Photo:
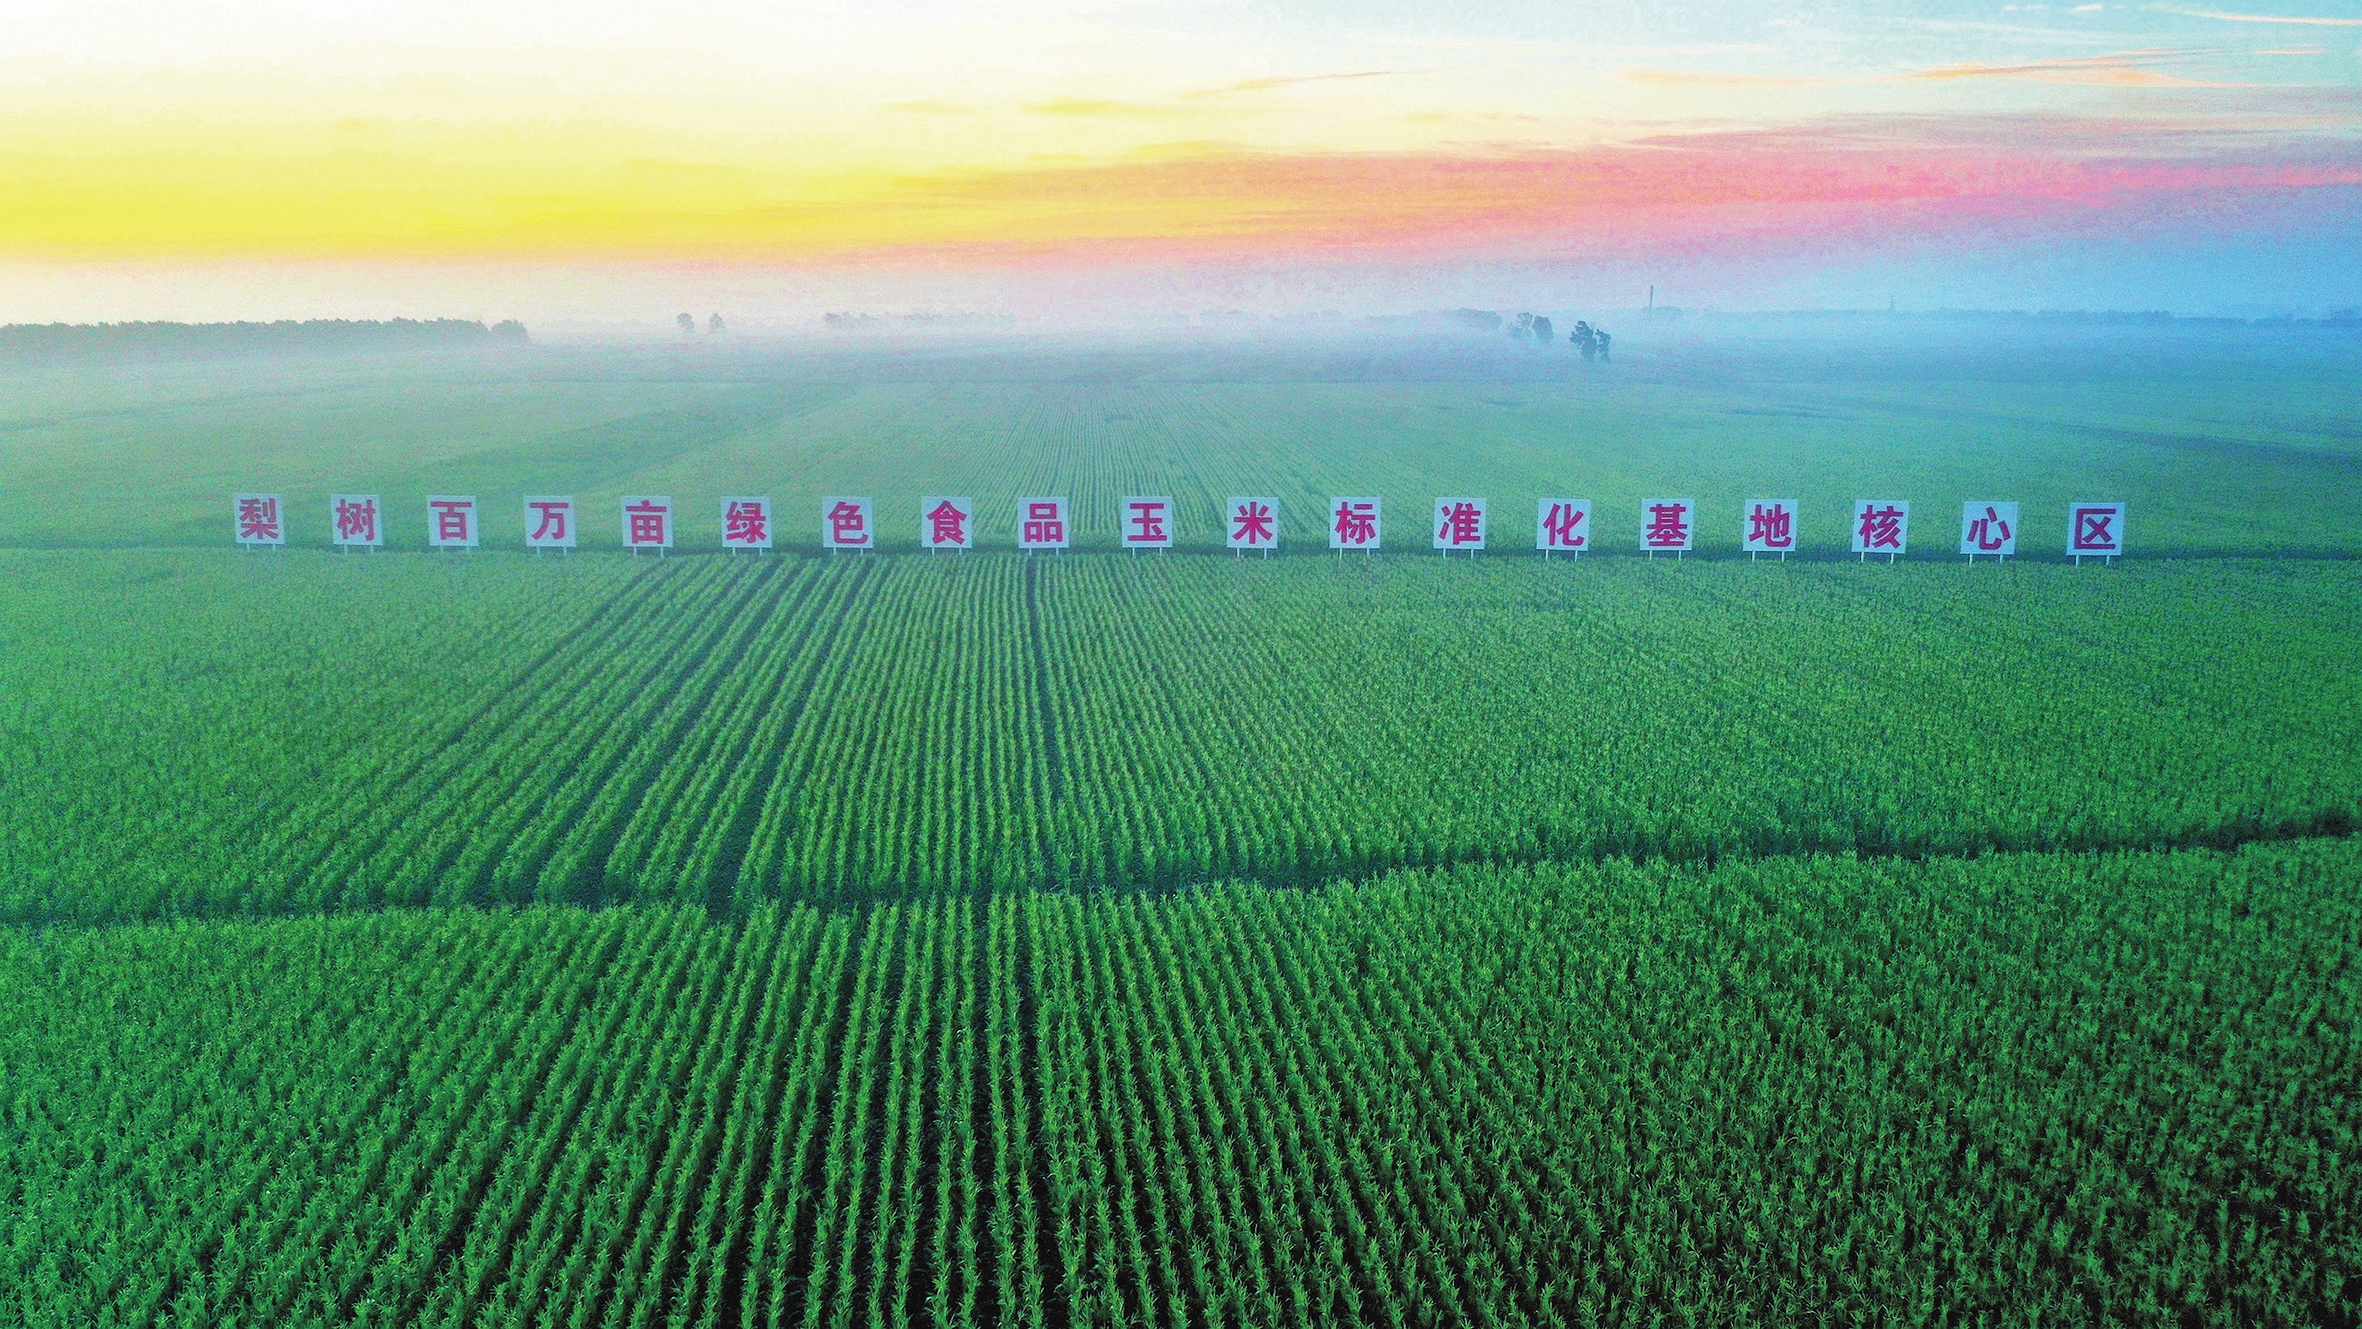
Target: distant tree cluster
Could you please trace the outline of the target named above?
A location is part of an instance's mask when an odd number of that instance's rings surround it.
[[[215,323],[139,322],[88,324],[0,325],[0,361],[25,362],[78,359],[143,359],[228,355],[465,346],[529,341],[525,325],[510,319],[488,327],[478,320],[397,320],[323,320]]]

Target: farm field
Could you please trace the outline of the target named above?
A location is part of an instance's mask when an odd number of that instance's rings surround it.
[[[35,1324],[971,1324],[2362,1323],[2362,398],[2348,336],[2029,333],[2021,343],[1669,328],[1621,336],[1612,368],[1489,344],[841,344],[0,369],[0,1322]],[[1521,548],[1534,495],[1590,494],[1602,519],[1666,491],[1700,498],[1702,555],[1542,561]],[[1382,493],[1391,518],[1443,493],[1489,494],[1504,550],[1440,560],[1409,522],[1377,557],[1327,555],[1313,515],[1330,493]],[[974,493],[1002,549],[814,553],[822,493],[874,494],[887,532],[929,492]],[[2095,497],[2128,502],[2133,556],[2103,568],[2062,562],[2056,508]],[[1866,566],[1841,554],[1851,498],[1924,504],[1911,558]],[[2026,558],[1968,566],[1949,553],[1966,497],[2024,502]],[[1733,555],[1743,496],[1801,496],[1806,557],[1753,564]],[[1117,497],[1145,491],[1204,508],[1169,557],[1113,549]],[[1270,560],[1223,555],[1210,517],[1227,493],[1279,494],[1286,548]],[[1020,493],[1072,494],[1086,538],[1061,557],[1005,548]],[[573,491],[590,515],[578,554],[523,553],[515,497]],[[672,493],[683,546],[661,560],[615,550],[614,497]],[[772,494],[784,548],[766,557],[713,551],[715,497]],[[328,491],[383,493],[392,547],[352,556],[325,549]],[[457,555],[420,549],[427,492],[482,494],[487,547]],[[231,550],[229,492],[286,491],[296,547]]]

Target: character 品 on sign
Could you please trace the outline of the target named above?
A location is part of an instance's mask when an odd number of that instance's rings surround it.
[[[827,496],[822,499],[822,517],[821,538],[824,547],[832,551],[845,550],[866,550],[874,547],[873,500],[868,497]]]
[[[1029,551],[1044,549],[1063,551],[1069,544],[1067,501],[1064,497],[1028,497],[1019,500],[1020,517],[1019,544],[1021,549]]]
[[[286,542],[282,495],[241,493],[234,495],[236,543],[241,546],[283,546]]]
[[[725,497],[722,501],[722,542],[725,548],[763,551],[774,547],[770,499],[766,496]]]
[[[1851,549],[1864,561],[1869,553],[1885,553],[1890,561],[1907,550],[1909,503],[1900,501],[1856,500]]]
[[[2123,553],[2126,505],[2121,502],[2079,502],[2069,505],[2067,553],[2079,563],[2085,557],[2094,556],[2110,559]]]
[[[1378,497],[1344,497],[1330,499],[1330,547],[1335,550],[1357,549],[1365,551],[1376,551],[1381,547],[1382,529],[1382,504]]]
[[[477,500],[472,496],[434,495],[428,497],[428,545],[434,548],[474,548],[478,546],[480,535],[478,521]]]
[[[1448,553],[1455,550],[1465,550],[1473,554],[1484,549],[1486,530],[1486,503],[1482,497],[1447,497],[1436,499],[1434,505],[1435,523],[1432,548]]]
[[[1226,498],[1224,506],[1227,547],[1235,551],[1259,550],[1267,555],[1276,547],[1278,539],[1277,524],[1278,500],[1268,497],[1234,497]]]
[[[1546,558],[1553,552],[1567,552],[1576,556],[1589,547],[1591,501],[1587,499],[1545,498],[1537,502],[1536,548],[1544,553]]]
[[[1988,555],[2003,559],[2014,553],[2019,520],[2019,505],[2014,502],[1971,502],[1964,503],[1959,551],[1973,561],[1978,555]]]
[[[1695,503],[1693,499],[1658,498],[1645,500],[1642,506],[1643,522],[1641,540],[1643,548],[1653,556],[1657,552],[1683,553],[1693,548]]]
[[[332,541],[338,546],[346,548],[361,547],[373,549],[383,544],[379,495],[335,494],[330,496]]]
[[[1169,496],[1127,496],[1122,499],[1122,514],[1119,535],[1122,546],[1130,549],[1153,548],[1160,550],[1170,548],[1173,543],[1171,519],[1173,505]]]
[[[1754,499],[1747,504],[1742,533],[1742,549],[1753,559],[1762,553],[1774,553],[1782,558],[1796,547],[1795,521],[1799,503],[1793,499]]]
[[[919,529],[921,547],[931,550],[972,548],[974,504],[967,496],[922,496]]]

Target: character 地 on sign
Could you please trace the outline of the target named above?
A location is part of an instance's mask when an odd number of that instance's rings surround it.
[[[2019,523],[2018,504],[2014,502],[1971,502],[1964,503],[1959,551],[1973,561],[1979,554],[2003,558],[2015,553],[2016,535]]]
[[[626,495],[622,507],[624,544],[635,553],[642,548],[656,549],[660,554],[673,544],[672,502],[669,496],[651,495]]]
[[[1762,553],[1772,553],[1782,557],[1796,547],[1795,520],[1799,505],[1795,499],[1754,499],[1748,503],[1741,546],[1751,559]]]
[[[822,499],[822,544],[830,550],[864,550],[874,547],[873,500],[868,497],[827,496]]]
[[[1270,497],[1234,497],[1225,500],[1227,547],[1235,551],[1259,550],[1267,555],[1277,544],[1277,522],[1278,500]]]
[[[242,546],[283,546],[286,542],[282,495],[242,493],[234,495],[236,543]]]
[[[348,549],[352,547],[376,548],[383,544],[379,495],[335,494],[330,496],[332,540],[338,546]]]
[[[922,497],[920,512],[920,542],[922,547],[930,550],[951,549],[963,550],[972,547],[974,503],[969,497],[936,495]]]
[[[1169,496],[1126,496],[1122,501],[1123,515],[1119,535],[1124,547],[1134,549],[1146,548],[1167,549],[1173,544],[1171,523],[1172,501]]]
[[[2094,556],[2109,559],[2124,553],[2125,504],[2121,502],[2078,502],[2070,505],[2068,515],[2068,538],[2067,553],[2079,563],[2085,557]]]
[[[763,550],[773,548],[774,542],[771,520],[771,500],[766,496],[724,497],[722,501],[722,542],[725,548]]]
[[[1486,534],[1486,501],[1481,497],[1446,497],[1436,499],[1434,506],[1435,527],[1432,548],[1448,553],[1462,548],[1472,553],[1483,550]]]
[[[525,500],[526,540],[528,547],[537,550],[546,548],[571,549],[576,546],[577,534],[574,521],[574,504],[571,497],[545,496],[528,496]]]
[[[1894,557],[1907,551],[1909,504],[1901,501],[1857,500],[1854,513],[1854,527],[1851,549],[1863,560],[1871,553],[1885,553],[1891,563]]]
[[[1695,500],[1683,498],[1646,499],[1643,504],[1642,546],[1653,556],[1656,552],[1683,553],[1693,548]]]
[[[1020,500],[1020,548],[1029,551],[1041,549],[1064,550],[1069,544],[1067,501],[1064,497],[1029,497]]]
[[[473,496],[433,495],[428,498],[429,520],[429,546],[436,548],[474,548],[478,546],[480,535],[477,519],[477,501]]]
[[[1375,551],[1381,548],[1382,532],[1382,501],[1375,497],[1343,497],[1330,500],[1330,547],[1336,550],[1355,549]]]
[[[1536,548],[1544,553],[1546,558],[1553,552],[1567,552],[1578,556],[1589,544],[1591,501],[1586,499],[1546,498],[1537,502]]]

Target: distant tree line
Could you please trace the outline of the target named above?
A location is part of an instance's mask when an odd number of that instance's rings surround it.
[[[396,319],[206,323],[150,322],[0,325],[0,361],[19,362],[77,359],[134,359],[292,352],[522,344],[529,340],[525,326],[509,319],[487,327],[482,321],[451,319],[420,320]]]

